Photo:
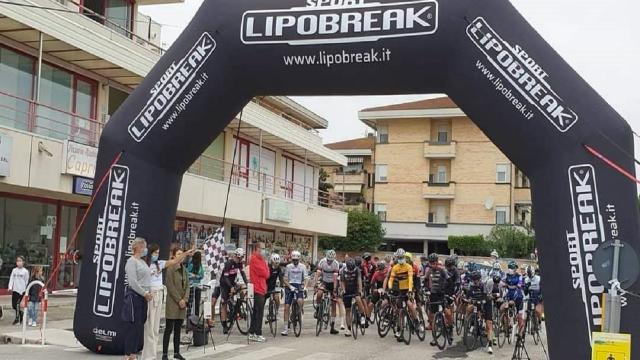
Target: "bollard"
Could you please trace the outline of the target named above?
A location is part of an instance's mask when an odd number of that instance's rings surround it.
[[[43,281],[36,280],[29,283],[25,291],[25,295],[23,297],[22,306],[26,311],[28,304],[28,295],[30,288],[34,285],[40,285],[43,289],[44,296],[43,303],[43,321],[41,335],[41,342],[43,346],[45,343],[45,338],[44,331],[46,327],[46,312],[48,305],[48,292]],[[26,342],[26,329],[28,317],[28,313],[29,312],[25,311],[23,316],[22,323],[22,342],[23,346]]]

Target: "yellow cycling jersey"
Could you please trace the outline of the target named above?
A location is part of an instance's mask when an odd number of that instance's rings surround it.
[[[388,283],[388,288],[392,289],[396,280],[398,281],[398,290],[406,290],[413,291],[413,268],[411,264],[404,263],[406,264],[397,264],[392,267]]]

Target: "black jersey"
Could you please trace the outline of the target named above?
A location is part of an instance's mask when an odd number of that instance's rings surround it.
[[[283,286],[284,282],[283,277],[284,279],[284,271],[282,267],[278,265],[275,269],[269,265],[270,275],[267,281],[267,291],[270,292],[274,291],[276,286],[276,282],[279,281],[281,286]]]
[[[222,272],[221,281],[221,286],[228,288],[234,287],[236,280],[239,273],[245,284],[248,284],[247,279],[243,269],[243,263],[238,263],[233,260],[228,260],[225,264]]]

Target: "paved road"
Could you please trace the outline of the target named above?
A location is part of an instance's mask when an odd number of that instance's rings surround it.
[[[315,324],[311,316],[306,316],[302,334],[299,339],[291,335],[285,338],[279,335],[275,338],[268,336],[266,343],[258,344],[254,343],[248,344],[245,337],[240,336],[236,330],[228,340],[220,332],[219,328],[215,328],[214,337],[217,346],[215,352],[210,344],[206,349],[206,353],[200,348],[183,349],[183,355],[188,359],[203,359],[212,358],[230,360],[289,360],[296,359],[309,360],[396,359],[400,358],[405,359],[510,359],[514,348],[509,345],[502,349],[495,348],[495,355],[490,355],[480,350],[466,352],[459,338],[454,339],[454,346],[441,351],[429,345],[430,333],[425,342],[421,342],[414,336],[409,346],[396,342],[391,334],[381,340],[374,328],[370,328],[365,335],[355,340],[339,335],[333,335],[323,332],[319,337],[315,337]],[[79,346],[59,346],[49,345],[44,347],[33,345],[0,345],[0,359],[37,359],[41,356],[49,360],[67,360],[96,358],[101,359],[123,357],[110,357],[91,354]],[[540,346],[535,346],[530,340],[527,345],[532,360],[546,359]],[[307,305],[306,313],[311,314],[312,309]],[[265,327],[265,335],[270,331]]]

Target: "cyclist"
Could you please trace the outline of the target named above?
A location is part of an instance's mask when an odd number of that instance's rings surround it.
[[[293,302],[295,297],[301,309],[304,307],[304,299],[303,295],[305,278],[307,277],[307,271],[305,265],[300,262],[301,255],[299,251],[293,250],[290,255],[291,261],[286,267],[284,273],[285,295],[284,321],[285,327],[281,334],[283,336],[288,336],[288,331],[290,327],[289,318],[290,307]]]
[[[541,279],[539,273],[539,269],[533,270],[530,265],[527,269],[527,277],[525,280],[525,286],[524,284],[525,294],[529,294],[529,302],[535,307],[535,311],[538,319],[542,320],[543,307],[542,298],[541,283]]]
[[[375,304],[379,301],[381,297],[384,292],[384,283],[388,273],[388,269],[384,260],[377,263],[377,268],[373,274],[371,280],[370,284],[372,295],[371,301],[369,305],[368,313],[371,314],[373,310]]]
[[[487,335],[487,339],[493,339],[493,312],[490,294],[485,283],[482,282],[482,277],[480,271],[476,269],[470,275],[470,281],[467,293],[468,299],[474,301],[485,301],[481,309],[477,309],[481,311],[485,322],[486,331]],[[493,354],[492,346],[493,342],[488,340],[486,350],[489,354]],[[471,307],[467,310],[470,311]]]
[[[523,282],[522,278],[518,272],[518,264],[512,259],[508,264],[508,271],[503,281],[507,289],[505,296],[505,301],[501,307],[501,312],[505,310],[512,301],[516,305],[518,325],[521,332],[524,328],[524,320],[522,315],[523,309],[523,299],[524,297],[522,289]]]
[[[438,312],[439,304],[446,308],[445,299],[445,289],[448,278],[448,274],[446,270],[438,260],[438,256],[435,252],[428,256],[429,265],[429,269],[426,274],[425,279],[425,287],[430,292],[428,312],[427,315],[430,326],[433,326],[433,321],[434,315]],[[436,346],[436,342],[434,338],[431,343],[431,346]],[[447,322],[447,328],[451,323]]]
[[[489,272],[488,276],[492,278],[496,276],[498,276],[501,278],[502,278],[504,274],[503,275],[501,264],[498,262],[494,262],[492,266],[492,268]]]
[[[445,307],[444,311],[445,319],[448,329],[451,333],[452,338],[453,326],[453,315],[454,299],[461,289],[460,276],[457,267],[457,257],[453,255],[445,259],[445,267],[447,274],[447,276],[444,288],[445,300]]]
[[[280,304],[280,293],[275,291],[277,281],[279,281],[280,286],[284,286],[284,270],[281,265],[281,259],[279,255],[274,253],[270,256],[269,265],[270,275],[267,281],[267,294],[273,294],[273,299],[276,305],[276,314],[278,313]],[[268,320],[264,323],[268,324]]]
[[[371,253],[367,252],[364,252],[362,256],[363,260],[362,266],[363,278],[366,282],[370,282],[372,276],[376,269],[376,264],[372,259]]]
[[[347,338],[351,336],[351,309],[352,301],[355,300],[361,315],[360,320],[360,325],[365,327],[365,309],[361,300],[362,288],[362,282],[361,271],[354,259],[351,258],[346,261],[346,267],[340,271],[340,289],[346,312],[347,326],[347,330],[345,330],[344,334]]]
[[[243,261],[245,253],[243,248],[237,248],[234,252],[229,254],[229,258],[225,264],[222,271],[220,282],[221,308],[220,306],[221,320],[223,328],[223,333],[226,334],[231,326],[232,322],[227,321],[227,306],[230,296],[233,296],[239,289],[241,297],[243,297],[246,291],[247,278],[244,270]],[[242,283],[239,283],[238,273],[241,277]]]
[[[319,304],[322,300],[324,292],[330,292],[332,300],[331,303],[331,319],[330,323],[331,327],[330,333],[334,335],[340,333],[335,329],[336,309],[336,304],[335,299],[338,286],[338,276],[340,269],[340,265],[336,259],[336,254],[334,250],[327,250],[325,257],[318,262],[316,274],[316,284],[317,289],[316,298],[316,304]],[[319,316],[317,309],[314,313],[314,319]]]
[[[211,307],[211,318],[207,319],[208,327],[214,327],[215,311],[217,299],[220,298],[221,293],[220,286],[221,275],[223,274],[219,271],[211,275],[215,277],[216,281],[214,289],[213,288]],[[225,264],[228,259],[228,255],[225,249],[221,253]]]
[[[422,254],[421,256],[420,254],[420,277],[424,277],[429,267],[428,257],[426,254]]]
[[[391,269],[388,282],[388,287],[395,290],[397,289],[400,297],[405,298],[409,309],[410,315],[414,320],[417,318],[415,301],[413,299],[413,266],[406,263],[405,250],[399,247],[395,254],[397,260],[395,265]],[[396,337],[399,342],[404,341],[400,334],[396,333]]]

